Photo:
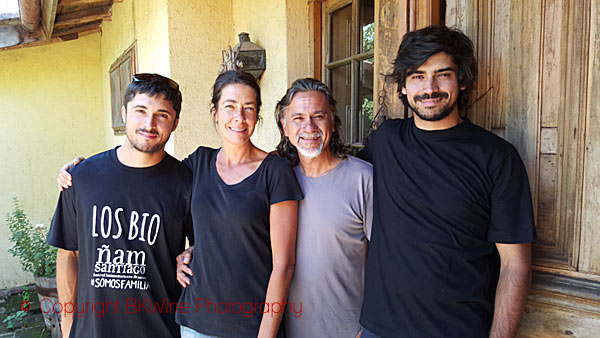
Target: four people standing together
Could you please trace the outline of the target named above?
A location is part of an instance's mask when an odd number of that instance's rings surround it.
[[[189,310],[127,317],[120,313],[103,319],[92,314],[76,317],[71,336],[127,336],[140,331],[142,336],[235,337],[349,337],[513,337],[516,333],[529,287],[531,256],[529,243],[536,238],[527,175],[517,152],[509,143],[459,117],[459,111],[467,107],[477,74],[472,43],[463,33],[443,27],[431,27],[405,34],[391,76],[396,81],[402,102],[415,114],[411,119],[384,121],[357,158],[349,155],[340,135],[341,126],[330,90],[316,79],[297,79],[276,106],[276,120],[282,137],[275,156],[256,148],[250,140],[260,113],[260,88],[249,74],[231,71],[221,74],[215,82],[210,111],[222,141],[221,149],[199,148],[180,164],[164,152],[164,143],[177,125],[181,96],[174,81],[155,75],[144,75],[130,85],[133,104],[127,100],[122,114],[127,126],[127,138],[122,146],[84,161],[59,178],[63,190],[47,242],[60,247],[58,265],[60,301],[85,302],[90,296],[125,301],[130,297],[146,297],[189,306]],[[178,168],[181,192],[171,185],[148,182],[143,190],[136,188],[168,161]],[[174,252],[180,252],[187,233],[193,246],[177,257],[177,279],[185,288],[180,299],[176,293]],[[128,272],[136,262],[123,258],[133,253],[145,257],[144,272]],[[146,289],[127,284],[127,278],[149,282]],[[134,89],[141,83],[164,91]],[[111,271],[96,271],[100,261]],[[149,235],[130,236],[134,228]],[[175,90],[179,95],[179,104],[169,95]],[[94,285],[93,279],[104,279],[104,285]],[[193,237],[189,232],[189,218],[193,221]],[[166,201],[168,194],[182,194]],[[175,176],[167,170],[159,175]],[[182,327],[177,330],[173,316]]]

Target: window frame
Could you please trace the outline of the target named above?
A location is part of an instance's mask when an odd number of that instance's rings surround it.
[[[360,62],[371,58],[375,64],[375,48],[369,51],[360,53],[360,47],[359,34],[362,34],[360,24],[360,0],[331,0],[326,2],[322,9],[323,23],[323,34],[321,70],[323,82],[331,88],[332,84],[331,79],[331,72],[333,69],[350,65],[351,82],[350,85],[350,99],[351,123],[359,123],[363,120],[358,115],[362,113],[359,108],[362,106],[358,101],[359,97]],[[352,21],[350,37],[350,56],[339,60],[331,61],[332,53],[331,47],[332,17],[333,13],[349,5],[352,6]],[[354,146],[361,146],[363,141],[352,142],[356,135],[346,135],[347,143]],[[361,125],[356,128],[353,124],[349,129],[353,134],[355,129],[361,130]],[[373,98],[375,98],[375,84],[373,87]],[[376,40],[376,33],[374,37]],[[339,114],[343,113],[338,111]]]
[[[123,105],[124,94],[128,85],[138,70],[137,59],[137,41],[134,41],[111,65],[109,69],[109,79],[111,94],[111,122],[114,135],[125,135],[126,132],[125,123],[122,119],[121,114],[121,108]],[[122,66],[130,59],[130,67],[129,74],[125,74],[124,78],[122,72]],[[118,86],[113,81],[113,73],[117,71],[119,81]],[[123,79],[128,79],[126,83]],[[118,92],[114,89],[118,87]]]

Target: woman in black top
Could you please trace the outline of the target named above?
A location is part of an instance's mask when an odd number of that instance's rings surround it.
[[[298,200],[304,198],[290,164],[277,156],[270,155],[253,145],[250,139],[259,117],[260,89],[252,75],[238,71],[228,71],[218,77],[213,87],[211,115],[222,140],[222,147],[218,149],[200,147],[183,162],[193,171],[194,183],[191,206],[195,241],[194,256],[190,264],[194,276],[179,281],[185,288],[179,304],[189,306],[189,312],[180,311],[176,314],[177,322],[182,325],[182,337],[186,337],[190,329],[206,335],[224,337],[276,337],[283,313],[294,266]]]

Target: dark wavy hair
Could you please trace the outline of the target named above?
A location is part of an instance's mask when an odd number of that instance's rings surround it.
[[[477,75],[477,63],[474,54],[473,43],[465,34],[458,30],[449,28],[445,26],[430,26],[425,28],[409,32],[404,35],[395,60],[393,64],[393,73],[388,75],[388,78],[397,83],[399,96],[405,106],[410,107],[407,98],[402,92],[407,77],[414,71],[428,60],[432,56],[438,53],[443,52],[451,56],[453,61],[458,66],[458,80],[459,86],[465,86],[465,89],[460,91],[457,100],[458,109],[462,110],[468,106],[471,94],[475,87]]]
[[[285,111],[290,104],[294,96],[299,93],[314,91],[322,93],[325,97],[329,105],[336,130],[332,133],[329,147],[333,155],[337,157],[344,158],[349,154],[349,150],[342,138],[341,133],[341,121],[337,114],[336,102],[329,88],[322,82],[314,78],[304,78],[296,80],[287,90],[286,93],[276,105],[275,114],[275,119],[281,135],[280,143],[276,147],[278,154],[289,161],[295,166],[299,163],[299,158],[297,150],[285,135],[283,126],[281,121],[285,116]]]
[[[170,79],[157,74],[153,74],[156,78],[156,80],[146,81],[135,81],[135,80],[128,85],[123,99],[123,104],[126,109],[129,102],[138,94],[146,94],[151,97],[159,95],[166,101],[170,102],[176,113],[176,118],[179,118],[182,101],[182,95],[179,89],[175,89],[167,84]]]
[[[241,70],[228,70],[218,75],[212,88],[211,104],[216,108],[218,107],[218,103],[221,97],[222,91],[227,85],[234,84],[240,84],[245,85],[253,89],[256,95],[257,113],[257,118],[260,118],[260,108],[262,103],[261,98],[261,91],[256,79],[254,76]]]

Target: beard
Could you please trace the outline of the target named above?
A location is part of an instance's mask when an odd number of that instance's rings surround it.
[[[127,135],[128,140],[134,149],[141,152],[151,154],[159,152],[163,150],[167,141],[151,145],[146,144],[143,142],[131,137]],[[135,132],[144,132],[153,134],[158,135],[158,133],[154,131],[150,131],[142,128],[138,128]]]
[[[323,133],[320,131],[313,133],[299,133],[296,138],[297,145],[296,148],[299,153],[303,156],[310,159],[314,158],[320,155],[324,147],[322,138]],[[321,141],[318,147],[314,148],[304,148],[300,146],[300,137],[309,138],[307,137],[315,138],[320,137]]]
[[[430,110],[416,107],[417,102],[427,99],[433,99],[438,98],[447,99],[449,94],[443,93],[433,93],[431,94],[416,95],[414,98],[415,105],[409,104],[410,109],[422,120],[431,122],[435,121],[439,121],[447,117],[453,111],[457,104],[457,100],[451,103],[450,102],[445,105],[439,109],[435,110]]]

